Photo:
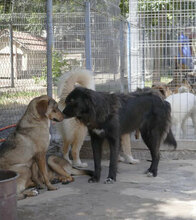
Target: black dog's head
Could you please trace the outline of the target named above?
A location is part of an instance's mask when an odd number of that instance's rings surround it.
[[[95,100],[93,99],[93,95],[94,91],[92,90],[81,87],[77,87],[68,95],[65,101],[66,106],[63,111],[65,118],[68,118],[75,117],[81,121],[85,124],[88,124],[90,120],[91,121],[95,121],[94,120],[96,116],[95,109]]]

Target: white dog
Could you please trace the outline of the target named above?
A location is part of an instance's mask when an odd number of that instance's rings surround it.
[[[67,119],[63,120],[63,122],[55,124],[57,125],[57,129],[59,132],[62,138],[63,142],[63,152],[64,158],[68,161],[75,167],[87,167],[87,163],[82,163],[80,159],[80,150],[87,134],[87,128],[80,122],[74,118],[70,118],[72,119]],[[65,107],[65,100],[67,96],[75,87],[78,83],[81,86],[91,89],[95,89],[93,74],[92,72],[84,69],[76,69],[62,75],[59,80],[58,87],[58,95],[60,99],[60,100],[58,104],[60,110],[62,111]],[[71,148],[71,152],[73,161],[70,160],[69,156],[70,146]]]
[[[171,106],[172,122],[175,126],[176,124],[176,138],[180,138],[181,129],[182,129],[183,137],[186,135],[186,129],[187,131],[185,124],[186,120],[190,117],[191,118],[193,123],[195,135],[196,133],[196,96],[191,93],[184,92],[186,93],[181,93],[173,94],[166,98],[166,99],[170,104]]]

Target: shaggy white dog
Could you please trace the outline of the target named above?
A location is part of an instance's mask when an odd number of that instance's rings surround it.
[[[195,135],[196,133],[196,96],[191,93],[184,92],[186,93],[181,93],[173,94],[166,98],[166,99],[170,104],[171,106],[172,122],[175,126],[176,124],[176,138],[180,138],[181,129],[182,129],[183,137],[185,137],[187,132],[187,129],[185,124],[186,120],[190,117],[191,118],[193,123]]]
[[[80,150],[87,134],[87,128],[80,122],[74,118],[69,118],[71,119],[66,119],[62,122],[56,124],[58,130],[62,138],[63,142],[63,152],[64,158],[68,161],[75,167],[87,167],[87,163],[82,163],[80,159]],[[91,89],[95,89],[93,74],[91,71],[84,69],[76,69],[69,72],[65,73],[60,77],[58,85],[58,96],[60,100],[58,104],[60,110],[62,111],[65,107],[65,100],[67,96],[75,87],[78,83],[81,86]],[[71,153],[73,160],[73,161],[70,160],[69,155],[70,147],[71,149]]]

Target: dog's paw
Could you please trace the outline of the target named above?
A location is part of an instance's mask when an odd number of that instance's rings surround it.
[[[39,191],[35,188],[31,189],[29,189],[24,191],[23,194],[25,198],[28,197],[33,197],[38,195],[39,193]]]
[[[95,183],[100,181],[95,177],[91,177],[88,181],[88,183]]]
[[[115,181],[111,178],[106,178],[106,181],[105,179],[104,184],[113,184]]]
[[[134,159],[132,155],[126,155],[125,160],[125,162],[132,164],[135,164],[140,163],[140,160],[136,159]]]
[[[61,182],[58,178],[54,178],[51,182],[51,184],[56,184],[60,182]]]
[[[131,164],[136,164],[140,163],[140,160],[136,159],[134,159],[133,157],[127,160],[127,162]]]
[[[45,184],[41,183],[37,183],[39,184],[36,184],[36,189],[40,190],[41,189],[45,189]]]
[[[57,187],[56,187],[50,184],[50,185],[47,186],[48,190],[49,191],[53,190],[57,190],[59,188]]]
[[[73,160],[72,166],[76,168],[85,168],[89,166],[87,165],[89,164],[85,163],[79,162],[81,163],[75,162]]]
[[[153,173],[148,171],[146,174],[147,174],[147,177],[153,177]]]
[[[147,173],[147,177],[156,177],[157,176],[157,172],[156,171],[152,171],[148,169],[145,173],[146,175]]]
[[[118,157],[118,161],[120,162],[124,162],[125,160],[125,158],[120,155]]]
[[[40,192],[36,189],[34,189],[30,192],[33,193],[30,195],[34,196],[37,196],[39,193]]]
[[[61,184],[68,184],[74,181],[74,178],[70,176],[71,177],[68,177],[62,178],[61,182],[63,183]]]

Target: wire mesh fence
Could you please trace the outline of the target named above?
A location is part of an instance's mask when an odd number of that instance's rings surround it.
[[[96,90],[112,92],[114,91],[121,92],[133,91],[139,87],[150,86],[154,83],[160,82],[166,84],[172,93],[176,93],[181,86],[187,88],[190,92],[195,93],[196,87],[195,57],[196,51],[196,2],[189,0],[133,0],[129,2],[129,16],[128,20],[121,16],[119,5],[120,0],[90,0],[90,28],[91,40],[90,44],[92,68],[95,74]],[[1,5],[0,26],[0,128],[16,123],[24,112],[27,105],[32,98],[47,92],[46,42],[46,6],[44,1],[39,1],[35,5],[35,0],[24,0],[20,1],[6,1]],[[56,82],[63,71],[76,67],[85,67],[87,60],[85,49],[87,24],[85,19],[86,13],[85,0],[78,0],[74,1],[53,1],[53,41],[52,64],[53,95],[56,100]],[[183,138],[195,140],[193,124],[189,118],[186,122],[187,135]],[[6,137],[11,130],[0,132],[0,139]],[[185,102],[188,110],[189,103]]]
[[[45,3],[41,3],[34,5],[34,1],[27,1],[10,1],[9,6],[5,0],[2,11],[3,12],[0,16],[0,79],[0,91],[1,95],[0,102],[0,113],[1,117],[0,122],[1,127],[16,123],[24,112],[26,106],[33,97],[46,93],[46,74],[47,70],[46,61],[46,12]],[[120,47],[126,42],[120,41],[120,31],[123,31],[121,22],[125,22],[120,14],[119,1],[114,2],[104,1],[91,1],[90,10],[91,38],[92,62],[92,66],[95,76],[96,89],[103,91],[120,91],[123,87],[121,83],[122,73],[120,76]],[[85,44],[85,32],[86,28],[85,19],[85,1],[68,1],[64,2],[60,1],[53,5],[53,49],[52,56],[53,94],[56,99],[56,82],[63,71],[68,70],[76,66],[85,67],[86,63]],[[5,138],[10,131],[10,129],[0,133],[1,138]],[[125,81],[123,86],[127,87]],[[127,74],[123,69],[125,76]]]
[[[31,99],[42,94],[46,94],[46,84],[39,80],[42,76],[44,72],[46,63],[46,39],[41,30],[45,25],[46,14],[41,13],[41,9],[46,6],[43,4],[38,4],[35,9],[27,0],[28,5],[21,1],[16,4],[12,1],[4,1],[4,5],[1,9],[0,20],[0,128],[14,124],[20,119]],[[1,131],[0,138],[6,138],[13,128]]]
[[[170,95],[173,93],[187,92],[196,93],[196,32],[196,2],[191,0],[172,0],[168,1],[162,0],[157,1],[149,0],[134,0],[130,2],[129,20],[131,24],[131,30],[132,46],[131,85],[133,89],[139,87],[157,85],[166,88]],[[194,139],[196,131],[195,116],[191,117],[191,111],[196,112],[191,107],[190,101],[187,94],[186,98],[178,97],[179,104],[172,100],[174,112],[177,122],[173,121],[175,134],[180,133],[177,138]],[[186,136],[180,126],[184,126],[186,131]],[[178,105],[177,111],[174,105]],[[183,122],[180,125],[178,122],[179,121]],[[188,116],[185,120],[184,115]]]

